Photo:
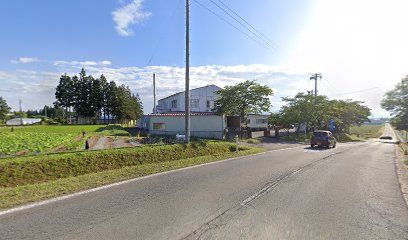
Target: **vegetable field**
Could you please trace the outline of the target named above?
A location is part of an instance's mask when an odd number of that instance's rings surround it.
[[[62,147],[67,150],[73,150],[82,147],[83,143],[77,139],[81,135],[77,134],[49,133],[31,132],[0,132],[0,155],[8,155],[34,153],[39,153],[46,152],[50,150],[58,147]]]
[[[27,133],[49,133],[70,134],[81,134],[83,129],[86,133],[92,133],[97,131],[106,127],[106,125],[79,125],[63,126],[41,125],[38,125],[34,126],[25,126],[13,127],[14,132],[18,132],[18,133],[22,132]],[[0,128],[0,133],[3,132],[11,132],[11,127],[7,126],[9,127],[4,127]]]

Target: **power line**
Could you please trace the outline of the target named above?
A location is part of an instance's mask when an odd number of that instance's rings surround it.
[[[237,22],[239,24],[249,31],[250,32],[256,37],[260,40],[262,41],[269,46],[273,48],[275,48],[276,47],[272,45],[258,34],[252,30],[251,29],[229,13],[229,12],[212,0],[208,0],[212,3],[222,11]],[[227,9],[231,11],[230,8],[227,8]],[[248,22],[244,20],[245,24],[246,23]],[[238,16],[241,20],[242,18]]]
[[[175,8],[174,8],[172,13],[170,17],[168,22],[167,20],[166,29],[162,36],[158,40],[152,54],[147,63],[147,66],[150,65],[157,52],[158,49],[164,40],[167,36],[169,32],[169,27],[170,23],[174,17],[175,14],[177,10],[181,4],[182,0],[179,0],[178,3]]]
[[[345,95],[350,94],[359,93],[369,91],[375,90],[380,88],[378,87],[371,87],[373,88],[369,88],[355,91],[342,93],[338,94],[334,96],[333,97]]]
[[[254,38],[237,27],[221,16],[212,10],[201,3],[197,0],[192,0],[203,8],[210,12],[232,27],[246,36],[252,40],[257,43],[261,46],[269,50],[273,50],[273,49],[269,47],[261,42],[260,42]]]
[[[226,4],[223,1],[219,0],[217,1],[219,2],[231,12],[243,21],[255,31],[263,38],[267,41],[268,41],[272,44],[277,48],[280,48],[279,45],[274,42],[268,37],[260,31],[257,29],[242,17],[236,12],[232,9]]]

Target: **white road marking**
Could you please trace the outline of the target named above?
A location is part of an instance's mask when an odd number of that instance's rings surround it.
[[[0,216],[17,212],[37,207],[56,202],[90,193],[118,186],[129,183],[162,175],[169,174],[176,172],[183,171],[190,169],[209,165],[213,164],[217,164],[247,157],[252,156],[262,155],[267,153],[287,150],[305,147],[303,146],[294,147],[272,150],[263,152],[250,155],[243,156],[207,163],[187,167],[158,173],[153,174],[136,178],[115,183],[83,191],[75,193],[54,198],[38,202],[17,207],[2,211],[0,211]]]

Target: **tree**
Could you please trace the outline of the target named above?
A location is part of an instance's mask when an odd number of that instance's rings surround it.
[[[392,116],[392,123],[399,129],[408,129],[408,75],[402,79],[400,83],[397,84],[393,90],[387,92],[381,103],[381,106],[388,111],[390,111]]]
[[[85,69],[82,68],[78,78],[77,76],[70,77],[65,74],[60,77],[60,82],[56,89],[55,95],[57,100],[54,104],[57,107],[73,108],[78,116],[89,118],[91,120],[101,116],[114,116],[119,120],[128,120],[140,118],[143,113],[143,108],[139,97],[132,94],[128,86],[122,85],[118,87],[114,81],[108,82],[105,76],[103,75],[96,79],[91,75],[87,75]]]
[[[290,120],[283,112],[279,112],[277,113],[271,113],[271,114],[268,119],[268,122],[272,127],[275,131],[275,136],[278,137],[279,137],[279,130],[284,129],[290,129],[292,126],[289,120]]]
[[[1,97],[0,98],[0,119],[3,120],[6,118],[6,114],[10,112],[11,109],[7,104],[6,100]]]
[[[102,74],[99,79],[100,79],[101,92],[102,98],[101,110],[103,113],[103,117],[104,121],[105,121],[107,113],[108,113],[108,96],[109,84],[107,81],[106,77]]]
[[[114,108],[113,109],[112,114],[117,117],[119,121],[126,120],[138,119],[139,118],[143,115],[143,109],[139,98],[133,95],[132,95],[131,91],[128,86],[122,85],[118,87],[117,87],[115,91],[115,99],[113,100],[113,104]]]
[[[371,114],[370,109],[362,104],[364,103],[360,101],[344,100],[330,100],[325,96],[322,95],[314,96],[310,94],[298,93],[295,97],[291,98],[287,97],[281,99],[288,103],[280,109],[280,114],[287,123],[295,125],[298,133],[300,126],[304,125],[307,131],[315,129],[329,129],[329,124],[333,119],[337,131],[342,132],[348,131],[352,125],[360,125],[369,120],[368,118]]]
[[[220,95],[215,102],[215,106],[214,110],[219,113],[230,115],[239,115],[243,119],[245,119],[248,113],[253,113],[258,114],[262,112],[269,112],[271,105],[270,101],[268,97],[273,95],[273,92],[271,88],[267,86],[263,86],[256,82],[247,80],[247,81],[237,84],[233,86],[227,86],[223,89],[216,92]]]

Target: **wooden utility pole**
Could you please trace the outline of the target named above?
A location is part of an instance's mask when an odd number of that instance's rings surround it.
[[[189,7],[190,1],[186,0],[186,57],[185,84],[185,142],[188,144],[190,141],[190,107],[189,76]]]
[[[315,80],[315,84],[314,95],[316,98],[317,94],[317,81],[319,77],[321,79],[322,78],[322,74],[320,73],[317,73],[313,74],[310,78],[311,81],[312,79]]]
[[[157,113],[156,104],[156,90],[155,77],[155,73],[153,73],[153,85],[154,101],[153,114],[156,114]]]
[[[20,124],[22,127],[23,123],[23,118],[22,120],[23,116],[21,104],[21,99],[19,99],[19,104],[20,118]]]
[[[320,73],[317,73],[313,74],[310,78],[311,81],[313,79],[315,82],[314,97],[315,97],[314,99],[314,103],[315,103],[313,107],[314,110],[312,111],[316,111],[316,105],[315,107],[317,100],[317,84],[318,78],[322,79],[322,74]],[[317,130],[316,129],[318,119],[316,119],[313,123],[313,130]]]

